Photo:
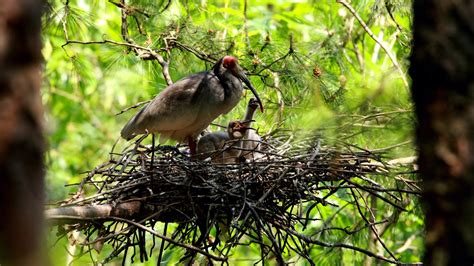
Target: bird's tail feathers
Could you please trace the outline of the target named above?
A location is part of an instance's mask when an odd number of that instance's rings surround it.
[[[121,137],[127,140],[129,140],[135,137],[136,135],[134,131],[134,126],[132,122],[135,120],[133,119],[132,119],[125,125],[121,131]]]
[[[133,138],[137,135],[137,121],[138,119],[142,114],[146,108],[147,106],[144,107],[144,108],[139,111],[136,115],[131,118],[123,128],[121,131],[121,135],[123,139],[129,140]]]

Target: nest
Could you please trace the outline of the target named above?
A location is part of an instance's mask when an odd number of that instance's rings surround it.
[[[284,132],[265,138],[264,157],[256,161],[233,164],[216,164],[206,161],[190,160],[185,147],[144,145],[142,137],[120,153],[111,153],[111,159],[91,171],[78,186],[78,193],[59,207],[48,211],[49,219],[58,222],[61,235],[80,230],[84,236],[82,244],[90,250],[99,250],[104,243],[114,248],[103,263],[123,254],[124,262],[127,257],[144,261],[154,254],[156,238],[162,241],[158,252],[158,261],[162,261],[163,253],[175,249],[185,249],[182,261],[188,263],[200,258],[210,262],[227,262],[235,247],[252,244],[260,246],[260,261],[271,260],[283,265],[296,256],[314,265],[310,250],[313,246],[336,247],[351,249],[388,262],[399,262],[388,249],[388,258],[365,249],[340,242],[325,242],[318,238],[318,233],[345,230],[349,234],[355,233],[341,228],[319,227],[319,231],[304,231],[317,220],[315,210],[320,206],[333,206],[336,213],[339,206],[332,197],[354,197],[347,203],[357,207],[362,223],[358,231],[372,228],[374,223],[370,222],[362,210],[361,194],[372,195],[401,212],[405,207],[400,194],[418,194],[418,188],[405,182],[406,188],[387,189],[376,181],[378,176],[393,176],[403,170],[395,164],[383,161],[383,153],[365,150],[346,144],[327,144],[315,135],[297,138]],[[165,223],[164,232],[153,230],[158,222]],[[146,243],[151,237],[153,243],[150,251]]]

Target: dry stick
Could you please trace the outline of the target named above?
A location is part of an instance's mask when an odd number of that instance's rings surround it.
[[[165,240],[162,239],[162,240],[161,244],[158,258],[157,265],[160,265],[162,260],[162,256],[164,251],[165,244]],[[163,235],[166,236],[167,232],[168,223],[165,223],[163,231]]]
[[[343,243],[331,243],[323,242],[308,236],[302,234],[297,232],[292,229],[287,229],[287,233],[288,232],[296,236],[304,241],[308,243],[315,244],[323,247],[336,248],[344,248],[349,249],[360,252],[368,256],[372,257],[394,264],[399,264],[399,262],[390,259],[374,253],[370,251],[354,246]]]
[[[226,261],[229,259],[226,257],[220,257],[206,252],[192,245],[178,242],[171,238],[165,236],[139,223],[126,219],[118,217],[107,217],[107,220],[113,220],[117,221],[131,224],[147,232],[173,244],[199,253],[205,256],[213,259],[219,261]],[[82,220],[89,220],[93,221],[98,219],[90,218],[85,219],[81,217],[71,216],[59,216],[59,215],[55,217],[59,219]]]
[[[64,50],[64,47],[70,44],[81,44],[85,45],[104,44],[111,44],[128,47],[134,49],[141,51],[141,53],[138,52],[137,54],[140,58],[148,60],[156,59],[162,67],[163,76],[168,85],[170,85],[173,83],[171,78],[169,72],[168,62],[164,60],[164,59],[157,51],[152,49],[153,48],[141,46],[134,43],[121,42],[105,39],[101,41],[88,41],[68,40],[61,46]],[[147,52],[146,56],[142,52]],[[160,51],[167,50],[165,49],[160,49]]]
[[[291,234],[287,234],[292,240],[296,247],[298,247],[298,242],[301,247],[302,251],[300,252],[297,251],[289,245],[289,248],[293,250],[303,257],[309,262],[311,266],[315,266],[316,265],[311,258],[309,254],[309,250],[307,249],[310,249],[309,245],[306,244],[308,243],[304,243],[301,239],[297,238]]]
[[[216,63],[214,62],[218,60],[212,56],[207,54],[192,47],[190,47],[175,40],[173,40],[173,45],[178,48],[182,50],[187,51],[193,54],[198,58],[204,61],[206,61],[210,63]]]
[[[143,59],[156,59],[162,67],[162,72],[163,76],[165,79],[168,86],[172,84],[173,84],[172,80],[169,73],[169,61],[165,61],[163,57],[159,54],[149,48],[144,48],[146,49],[134,47],[134,50],[137,55]],[[133,44],[135,44],[133,40],[129,38],[128,31],[127,17],[128,15],[127,10],[123,9],[121,9],[122,21],[122,36],[124,40],[128,43]],[[152,56],[152,58],[148,58],[148,55],[145,55],[141,52],[146,51]],[[125,0],[121,0],[121,2],[125,7]],[[167,52],[170,49],[166,49]]]
[[[370,195],[370,206],[367,205],[368,203],[364,201],[366,204],[366,208],[370,213],[371,214],[369,217],[368,221],[372,224],[368,226],[370,227],[367,246],[368,251],[369,250],[375,250],[376,245],[379,238],[377,238],[377,234],[378,234],[376,226],[372,225],[375,222],[376,218],[376,212],[377,198],[372,195]],[[364,260],[364,265],[372,265],[372,258],[368,257]],[[363,220],[367,223],[367,218]]]
[[[127,16],[128,16],[126,8],[125,0],[121,0],[120,4],[109,1],[114,4],[121,9],[121,16],[122,20],[121,29],[122,37],[127,43],[121,43],[109,40],[105,40],[102,42],[125,46],[132,48],[139,57],[146,60],[151,59],[156,59],[162,68],[162,74],[168,86],[174,83],[173,82],[169,73],[169,49],[168,47],[164,50],[168,52],[168,59],[166,62],[163,57],[152,49],[148,47],[145,47],[137,45],[130,39],[128,33]],[[131,109],[133,109],[150,102],[152,100],[148,100],[136,104],[123,110],[116,114],[117,115],[121,114]],[[69,43],[96,44],[101,42],[79,42],[75,41],[71,42],[69,40],[61,47],[63,47]],[[143,52],[147,52],[149,54],[144,54]],[[151,55],[151,58],[148,56]]]
[[[347,185],[345,186],[320,186],[319,185],[318,190],[330,190],[342,188],[359,188],[365,190],[363,191],[370,190],[381,192],[399,192],[408,194],[421,195],[421,191],[417,191],[405,189],[397,188],[384,188],[386,189],[372,187],[366,186],[361,186],[357,187],[352,185]]]
[[[372,224],[370,227],[371,231],[372,231],[379,242],[382,246],[389,254],[394,260],[398,260],[386,245],[379,235],[376,228],[373,224],[374,223],[369,222],[363,213],[358,202],[355,194],[353,189],[350,189],[350,190],[359,213],[361,217],[366,223],[367,224]],[[360,195],[366,206],[371,214],[373,215],[373,214],[370,209],[370,208],[364,198]],[[360,194],[359,190],[358,193]]]
[[[386,53],[394,65],[401,75],[401,77],[405,86],[408,87],[408,82],[406,76],[397,60],[397,59],[391,52],[383,41],[378,39],[375,35],[365,23],[360,16],[355,10],[347,1],[343,0],[336,0],[336,2],[341,4],[349,10],[355,17],[358,21],[362,27],[367,33]]]
[[[131,6],[125,5],[124,1],[119,2],[115,2],[112,0],[108,0],[108,2],[124,10],[129,14],[136,13],[140,14],[146,17],[146,18],[150,18],[152,16],[149,14],[145,11],[138,8],[134,6]]]
[[[398,23],[395,18],[391,11],[389,6],[389,2],[385,2],[385,4],[384,4],[387,11],[387,12],[392,20],[396,26],[399,32],[402,32],[403,29],[402,28]]]
[[[142,59],[147,60],[152,60],[156,59],[162,67],[162,73],[165,80],[168,85],[174,84],[173,83],[169,73],[169,60],[165,61],[163,57],[154,50],[148,47],[141,46],[136,44],[129,38],[128,33],[128,27],[126,19],[128,15],[125,9],[121,9],[122,17],[122,21],[121,30],[122,36],[125,41],[125,43],[109,40],[104,39],[103,41],[82,41],[70,40],[66,38],[66,43],[61,46],[64,50],[64,47],[71,43],[82,44],[100,44],[109,43],[121,46],[125,46],[133,49],[138,56]],[[125,1],[121,0],[121,4],[125,5]],[[166,48],[161,50],[167,51],[170,49]]]
[[[374,221],[373,223],[362,225],[364,226],[357,227],[353,230],[352,231],[348,229],[350,226],[345,227],[347,228],[335,227],[326,227],[313,232],[312,235],[314,235],[322,233],[326,231],[334,231],[336,230],[341,231],[348,235],[352,235],[361,231],[364,229],[368,228],[369,226],[376,225],[382,225],[387,223],[390,221],[387,219],[386,219],[379,221]]]
[[[61,217],[66,216],[71,216],[78,217],[75,219],[105,219],[111,216],[132,216],[138,213],[142,207],[142,203],[138,201],[132,201],[128,202],[124,202],[120,203],[115,206],[111,204],[88,206],[64,207],[46,210],[45,213],[46,219],[52,222],[62,223]]]
[[[150,182],[152,193],[153,195],[154,183],[154,173],[153,166],[155,158],[155,135],[156,134],[152,133],[152,146],[151,155],[150,172]]]
[[[72,40],[68,40],[63,44],[60,46],[63,47],[67,46],[70,44],[95,45],[93,44],[112,44],[125,47],[134,48],[146,51],[155,56],[161,57],[162,56],[158,54],[156,50],[150,49],[152,48],[142,46],[132,43],[121,42],[108,39],[104,39],[101,41],[84,41]],[[164,51],[161,48],[160,51]]]
[[[370,194],[375,196],[385,202],[402,211],[407,211],[404,207],[400,206],[386,198],[371,190],[364,190],[363,186],[359,184],[353,182],[349,179],[345,179],[345,181],[359,189],[363,190]],[[387,194],[391,195],[388,193],[387,193]]]
[[[246,202],[247,205],[249,209],[253,215],[256,223],[267,236],[272,243],[273,244],[269,247],[274,250],[274,254],[279,264],[282,265],[284,264],[284,260],[282,256],[282,250],[281,252],[280,247],[277,243],[276,240],[272,234],[270,225],[267,224],[268,228],[268,230],[265,226],[265,223],[263,223],[260,217],[250,203]]]
[[[127,43],[131,43],[128,33],[128,29],[127,16],[128,16],[127,11],[123,8],[119,7],[121,10],[121,31],[122,37]],[[125,0],[120,0],[120,5],[123,5],[121,6],[126,7]]]
[[[129,225],[129,226],[124,228],[117,232],[115,227],[113,231],[111,231],[115,233],[111,234],[106,235],[108,236],[99,237],[91,241],[84,242],[83,244],[86,245],[91,245],[101,241],[106,241],[112,238],[125,233],[126,232],[131,230],[133,225]],[[138,223],[142,223],[152,219],[157,216],[161,215],[162,211],[161,210],[157,212],[156,212],[151,215],[146,217],[146,218],[140,220]],[[83,220],[98,219],[99,219],[99,217],[86,217],[88,218]],[[65,214],[61,216],[65,216],[68,214]],[[78,218],[79,220],[79,216],[77,216]]]
[[[152,101],[153,100],[146,100],[148,101],[143,101],[135,104],[132,106],[126,108],[122,110],[118,113],[115,114],[115,116],[117,116],[132,109],[138,108],[139,107]]]
[[[64,6],[64,15],[60,18],[63,29],[65,39],[68,40],[69,40],[69,37],[67,29],[67,17],[69,14],[70,9],[69,6],[69,0],[67,0]]]

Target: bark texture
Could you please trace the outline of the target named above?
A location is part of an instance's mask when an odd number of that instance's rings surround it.
[[[41,77],[41,40],[40,36],[42,1],[32,0],[3,0],[0,5],[0,214],[0,265],[41,265],[39,246],[42,229],[43,199],[43,179],[44,175],[43,158],[44,145],[41,126],[42,114],[39,89]]]
[[[419,149],[419,165],[425,188],[423,200],[426,213],[426,251],[424,259],[425,265],[473,265],[474,261],[474,0],[414,0],[414,47],[411,59],[410,74],[413,80],[412,91],[418,119],[417,132],[417,142]]]

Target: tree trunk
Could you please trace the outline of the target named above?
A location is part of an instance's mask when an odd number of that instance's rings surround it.
[[[424,191],[423,200],[426,213],[426,251],[424,259],[425,265],[472,265],[474,261],[474,3],[470,0],[414,0],[414,47],[412,55],[410,72],[413,81],[412,92],[416,107],[416,114],[418,118],[417,131],[417,142],[419,149],[419,163],[421,175],[424,181]]]
[[[39,253],[40,241],[42,230],[43,202],[43,179],[44,175],[43,158],[44,144],[41,127],[42,113],[39,90],[41,77],[41,41],[40,37],[42,1],[32,0],[3,0],[0,6],[0,215],[0,265],[42,265]]]

